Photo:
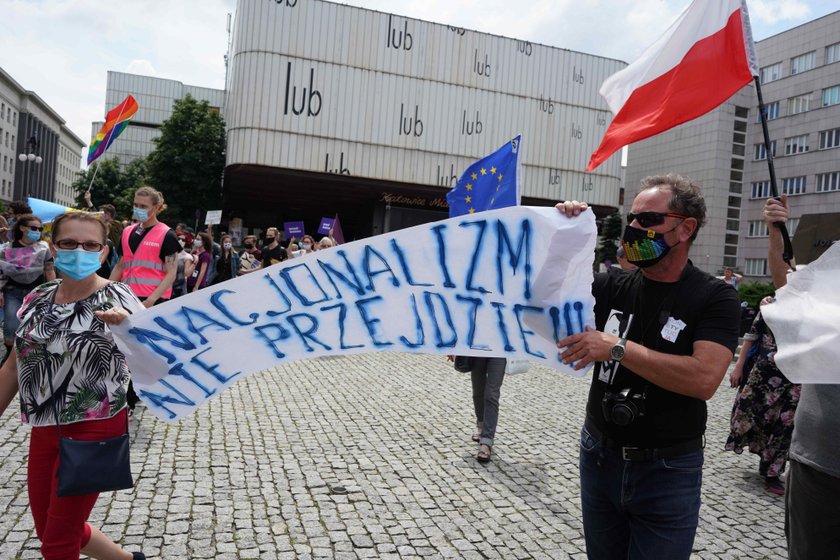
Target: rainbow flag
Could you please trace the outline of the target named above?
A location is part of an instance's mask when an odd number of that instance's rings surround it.
[[[87,161],[88,165],[101,156],[110,146],[126,127],[131,119],[140,107],[132,95],[128,95],[118,106],[108,112],[105,123],[93,139],[89,148]]]

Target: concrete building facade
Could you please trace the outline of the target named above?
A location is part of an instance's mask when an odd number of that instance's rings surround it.
[[[5,201],[20,200],[32,197],[71,205],[73,199],[69,188],[81,166],[81,151],[86,144],[65,126],[65,120],[34,92],[24,88],[0,67],[0,166],[0,199]]]
[[[767,281],[767,230],[762,221],[763,202],[770,196],[769,175],[755,89],[751,83],[724,104],[704,116],[629,147],[627,175],[628,207],[644,176],[676,171],[702,184],[708,209],[707,222],[694,244],[690,256],[694,264],[712,274],[721,274],[723,267],[732,267],[751,280]],[[840,54],[840,12],[836,12],[756,43],[763,97],[767,110],[779,192],[789,194],[792,220],[789,229],[794,235],[800,218],[808,213],[840,212],[840,134]]]
[[[590,175],[582,171],[612,118],[597,90],[604,79],[626,65],[621,61],[319,0],[307,2],[244,0],[238,4],[229,59],[228,98],[224,113],[228,134],[224,193],[226,216],[242,218],[246,227],[264,227],[302,219],[313,232],[322,217],[339,213],[347,238],[362,237],[447,217],[445,194],[469,165],[522,133],[522,204],[544,205],[567,199],[588,199],[602,217],[619,205],[621,182],[620,156],[616,155]]]
[[[106,96],[103,115],[118,105],[130,94],[138,101],[139,109],[123,132],[102,157],[106,159],[117,158],[121,165],[126,165],[134,160],[146,158],[154,149],[153,139],[159,137],[162,123],[171,116],[175,101],[190,95],[199,101],[208,101],[209,105],[220,112],[224,104],[225,96],[224,90],[187,85],[174,80],[110,71],[107,76]],[[104,121],[92,122],[92,138],[100,129]]]

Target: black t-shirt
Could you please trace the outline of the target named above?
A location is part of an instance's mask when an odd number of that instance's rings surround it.
[[[278,244],[275,248],[271,249],[268,245],[262,248],[262,265],[264,268],[283,261],[286,260],[287,256],[285,249]]]
[[[166,234],[162,243],[159,256],[162,263],[166,257],[176,254],[181,251],[181,247],[178,241],[177,236],[173,230],[169,229]],[[135,228],[129,238],[129,247],[134,254],[139,247],[142,240],[152,228],[147,229],[143,229],[142,233],[138,233],[139,228]],[[121,242],[116,249],[121,259],[123,255],[123,248]]]
[[[734,352],[738,341],[739,304],[737,294],[730,286],[689,264],[680,281],[675,283],[662,283],[645,278],[639,270],[615,274],[596,274],[592,290],[595,299],[596,329],[618,336],[624,310],[632,313],[627,338],[655,351],[675,355],[692,355],[694,342],[701,340],[715,342]],[[619,364],[611,362],[596,363],[587,406],[587,415],[604,434],[622,444],[650,448],[666,447],[704,434],[707,416],[706,401],[665,390],[647,381]],[[645,393],[645,414],[626,427],[606,421],[602,406],[603,395],[608,391],[615,393],[627,388],[633,393]]]

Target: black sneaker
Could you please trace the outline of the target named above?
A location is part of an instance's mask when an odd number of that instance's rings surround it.
[[[785,496],[785,488],[781,480],[777,477],[765,477],[765,486],[766,490],[774,494],[781,496]]]

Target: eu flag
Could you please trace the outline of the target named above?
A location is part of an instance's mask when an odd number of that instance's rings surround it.
[[[518,157],[520,149],[520,135],[504,145],[496,151],[471,165],[461,176],[453,189],[446,196],[449,207],[449,216],[452,217],[505,207],[518,205],[519,200],[517,182]]]

